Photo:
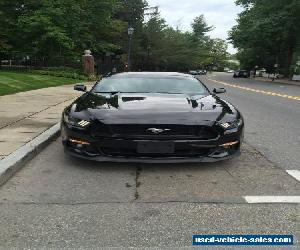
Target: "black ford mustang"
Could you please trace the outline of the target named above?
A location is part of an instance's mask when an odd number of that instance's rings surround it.
[[[197,79],[190,75],[178,73],[157,73],[143,72],[133,73],[120,73],[104,79],[96,83],[91,90],[87,91],[85,85],[76,85],[74,89],[86,92],[63,111],[62,124],[62,139],[65,151],[75,156],[100,161],[177,163],[178,162],[211,162],[225,159],[239,154],[242,141],[244,124],[243,119],[238,110],[229,103],[219,98],[216,94],[225,92],[224,88],[216,89],[211,93],[206,86]]]

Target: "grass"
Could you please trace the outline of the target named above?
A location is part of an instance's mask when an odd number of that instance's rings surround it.
[[[0,96],[12,94],[19,92],[21,92],[38,89],[57,86],[77,83],[82,81],[82,80],[70,78],[52,76],[50,75],[44,75],[26,72],[22,72],[2,71],[0,69]]]

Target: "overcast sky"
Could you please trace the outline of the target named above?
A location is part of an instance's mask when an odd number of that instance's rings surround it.
[[[241,12],[241,8],[236,6],[233,0],[186,0],[182,1],[178,0],[148,0],[149,6],[158,6],[162,17],[166,20],[168,24],[174,27],[178,27],[182,30],[191,30],[190,25],[194,18],[200,14],[204,14],[206,20],[209,25],[212,25],[216,28],[210,32],[211,37],[215,38],[219,38],[226,39],[228,36],[228,32],[236,23],[237,14]],[[229,45],[229,52],[233,53],[237,52]]]

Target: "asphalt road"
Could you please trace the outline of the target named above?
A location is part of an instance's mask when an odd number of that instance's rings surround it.
[[[266,115],[274,118],[271,113],[281,106],[291,110],[292,114],[299,112],[295,107],[299,101],[282,99],[257,93],[243,92],[236,88],[227,86],[228,92],[224,97],[229,99],[241,109],[246,119],[246,143],[242,145],[242,156],[223,162],[208,164],[121,164],[91,162],[65,156],[59,138],[30,162],[0,189],[0,249],[35,249],[46,248],[93,249],[107,247],[118,249],[126,248],[143,249],[148,247],[155,249],[194,249],[191,244],[193,234],[294,234],[296,243],[294,249],[300,248],[299,216],[300,212],[299,204],[249,204],[245,201],[244,196],[295,196],[300,194],[300,183],[283,170],[289,167],[276,162],[276,157],[263,151],[263,140],[271,140],[272,150],[280,150],[279,142],[285,144],[284,135],[280,135],[280,139],[277,144],[272,145],[275,125],[266,130],[261,126],[269,120],[261,121],[250,120],[261,118],[265,114],[259,114],[274,102],[276,107],[272,108]],[[233,80],[224,74],[213,77],[222,81]],[[290,95],[296,95],[296,87],[288,86],[285,91],[291,91]],[[287,119],[287,113],[282,111],[285,120],[296,122],[299,117]],[[210,87],[223,85],[204,79]],[[255,83],[252,87],[266,89],[265,84]],[[236,84],[244,85],[252,83],[237,79]],[[252,109],[251,103],[264,107]],[[275,84],[273,91],[279,92]],[[270,249],[292,249],[276,247]],[[216,247],[215,249],[233,249]],[[295,135],[289,139],[295,140]],[[260,126],[255,126],[256,121]],[[261,247],[254,249],[266,249]]]

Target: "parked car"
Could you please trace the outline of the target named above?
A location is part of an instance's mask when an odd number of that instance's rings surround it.
[[[215,89],[211,92],[200,80],[187,74],[159,72],[131,72],[129,73],[119,73],[103,79],[95,84],[91,90],[87,91],[85,85],[76,85],[74,89],[85,93],[64,110],[62,116],[61,130],[62,140],[66,152],[74,156],[97,161],[164,163],[195,162],[213,162],[227,159],[240,154],[240,148],[243,138],[244,123],[241,113],[231,104],[216,95],[226,92],[223,88]]]
[[[233,77],[236,78],[247,78],[251,75],[250,74],[247,70],[237,70],[239,71],[235,71]]]
[[[207,71],[205,70],[197,70],[198,75],[206,75],[207,73]]]
[[[227,73],[234,73],[236,71],[232,70],[227,70]]]

